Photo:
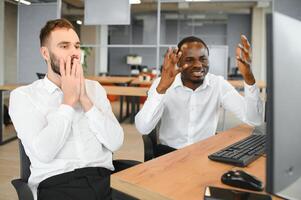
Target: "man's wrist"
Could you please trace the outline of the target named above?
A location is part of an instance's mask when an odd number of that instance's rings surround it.
[[[62,103],[63,104],[73,107],[76,105],[76,102],[72,100],[64,99]]]
[[[256,82],[254,77],[253,74],[250,74],[242,76],[244,77],[244,82],[245,80],[246,84],[250,85],[254,85],[255,83]]]
[[[81,98],[81,100],[80,101],[83,108],[85,112],[89,111],[92,107],[93,105],[90,99],[88,99],[90,98],[86,96],[86,97]]]
[[[165,93],[167,89],[163,87],[159,86],[158,85],[156,89],[159,94],[165,94]]]

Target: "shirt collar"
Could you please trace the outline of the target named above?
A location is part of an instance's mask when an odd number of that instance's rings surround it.
[[[174,82],[172,86],[174,88],[180,87],[184,87],[181,77],[181,73],[180,73],[176,75]],[[204,89],[208,86],[210,86],[210,74],[208,73],[205,77],[203,84],[199,86],[196,90],[199,90]]]
[[[47,75],[47,73],[43,79],[44,86],[49,93],[51,94],[57,90],[58,88],[59,90],[59,87],[51,81],[48,79]]]

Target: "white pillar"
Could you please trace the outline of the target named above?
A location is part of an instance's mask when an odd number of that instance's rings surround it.
[[[4,0],[0,0],[0,83],[1,85],[4,84],[4,21],[5,13],[4,15],[5,9],[5,2]]]
[[[100,47],[101,48],[97,48],[95,60],[95,74],[97,75],[100,73],[107,73],[108,71],[108,46],[107,48],[108,42],[108,25],[99,25],[98,27],[97,25],[97,30],[96,39],[97,43]]]
[[[266,27],[265,12],[265,8],[255,7],[253,8],[252,17],[252,42],[253,51],[252,62],[252,70],[257,81],[258,80],[266,80]]]

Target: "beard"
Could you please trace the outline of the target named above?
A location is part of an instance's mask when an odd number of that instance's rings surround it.
[[[50,58],[50,62],[51,68],[53,71],[54,72],[60,76],[61,76],[59,62],[59,60],[53,53],[49,52]]]
[[[205,78],[208,73],[209,69],[209,66],[204,66],[202,69],[202,73],[204,73],[204,75],[199,79],[192,79],[190,80],[194,83],[201,83],[202,84]]]

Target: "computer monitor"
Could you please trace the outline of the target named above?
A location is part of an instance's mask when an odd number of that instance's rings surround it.
[[[266,172],[267,176],[267,184],[266,188],[268,192],[289,199],[301,199],[301,0],[274,0],[274,7],[272,19],[272,38],[266,38],[271,40],[268,50],[272,54],[268,54],[267,79],[267,164]]]

